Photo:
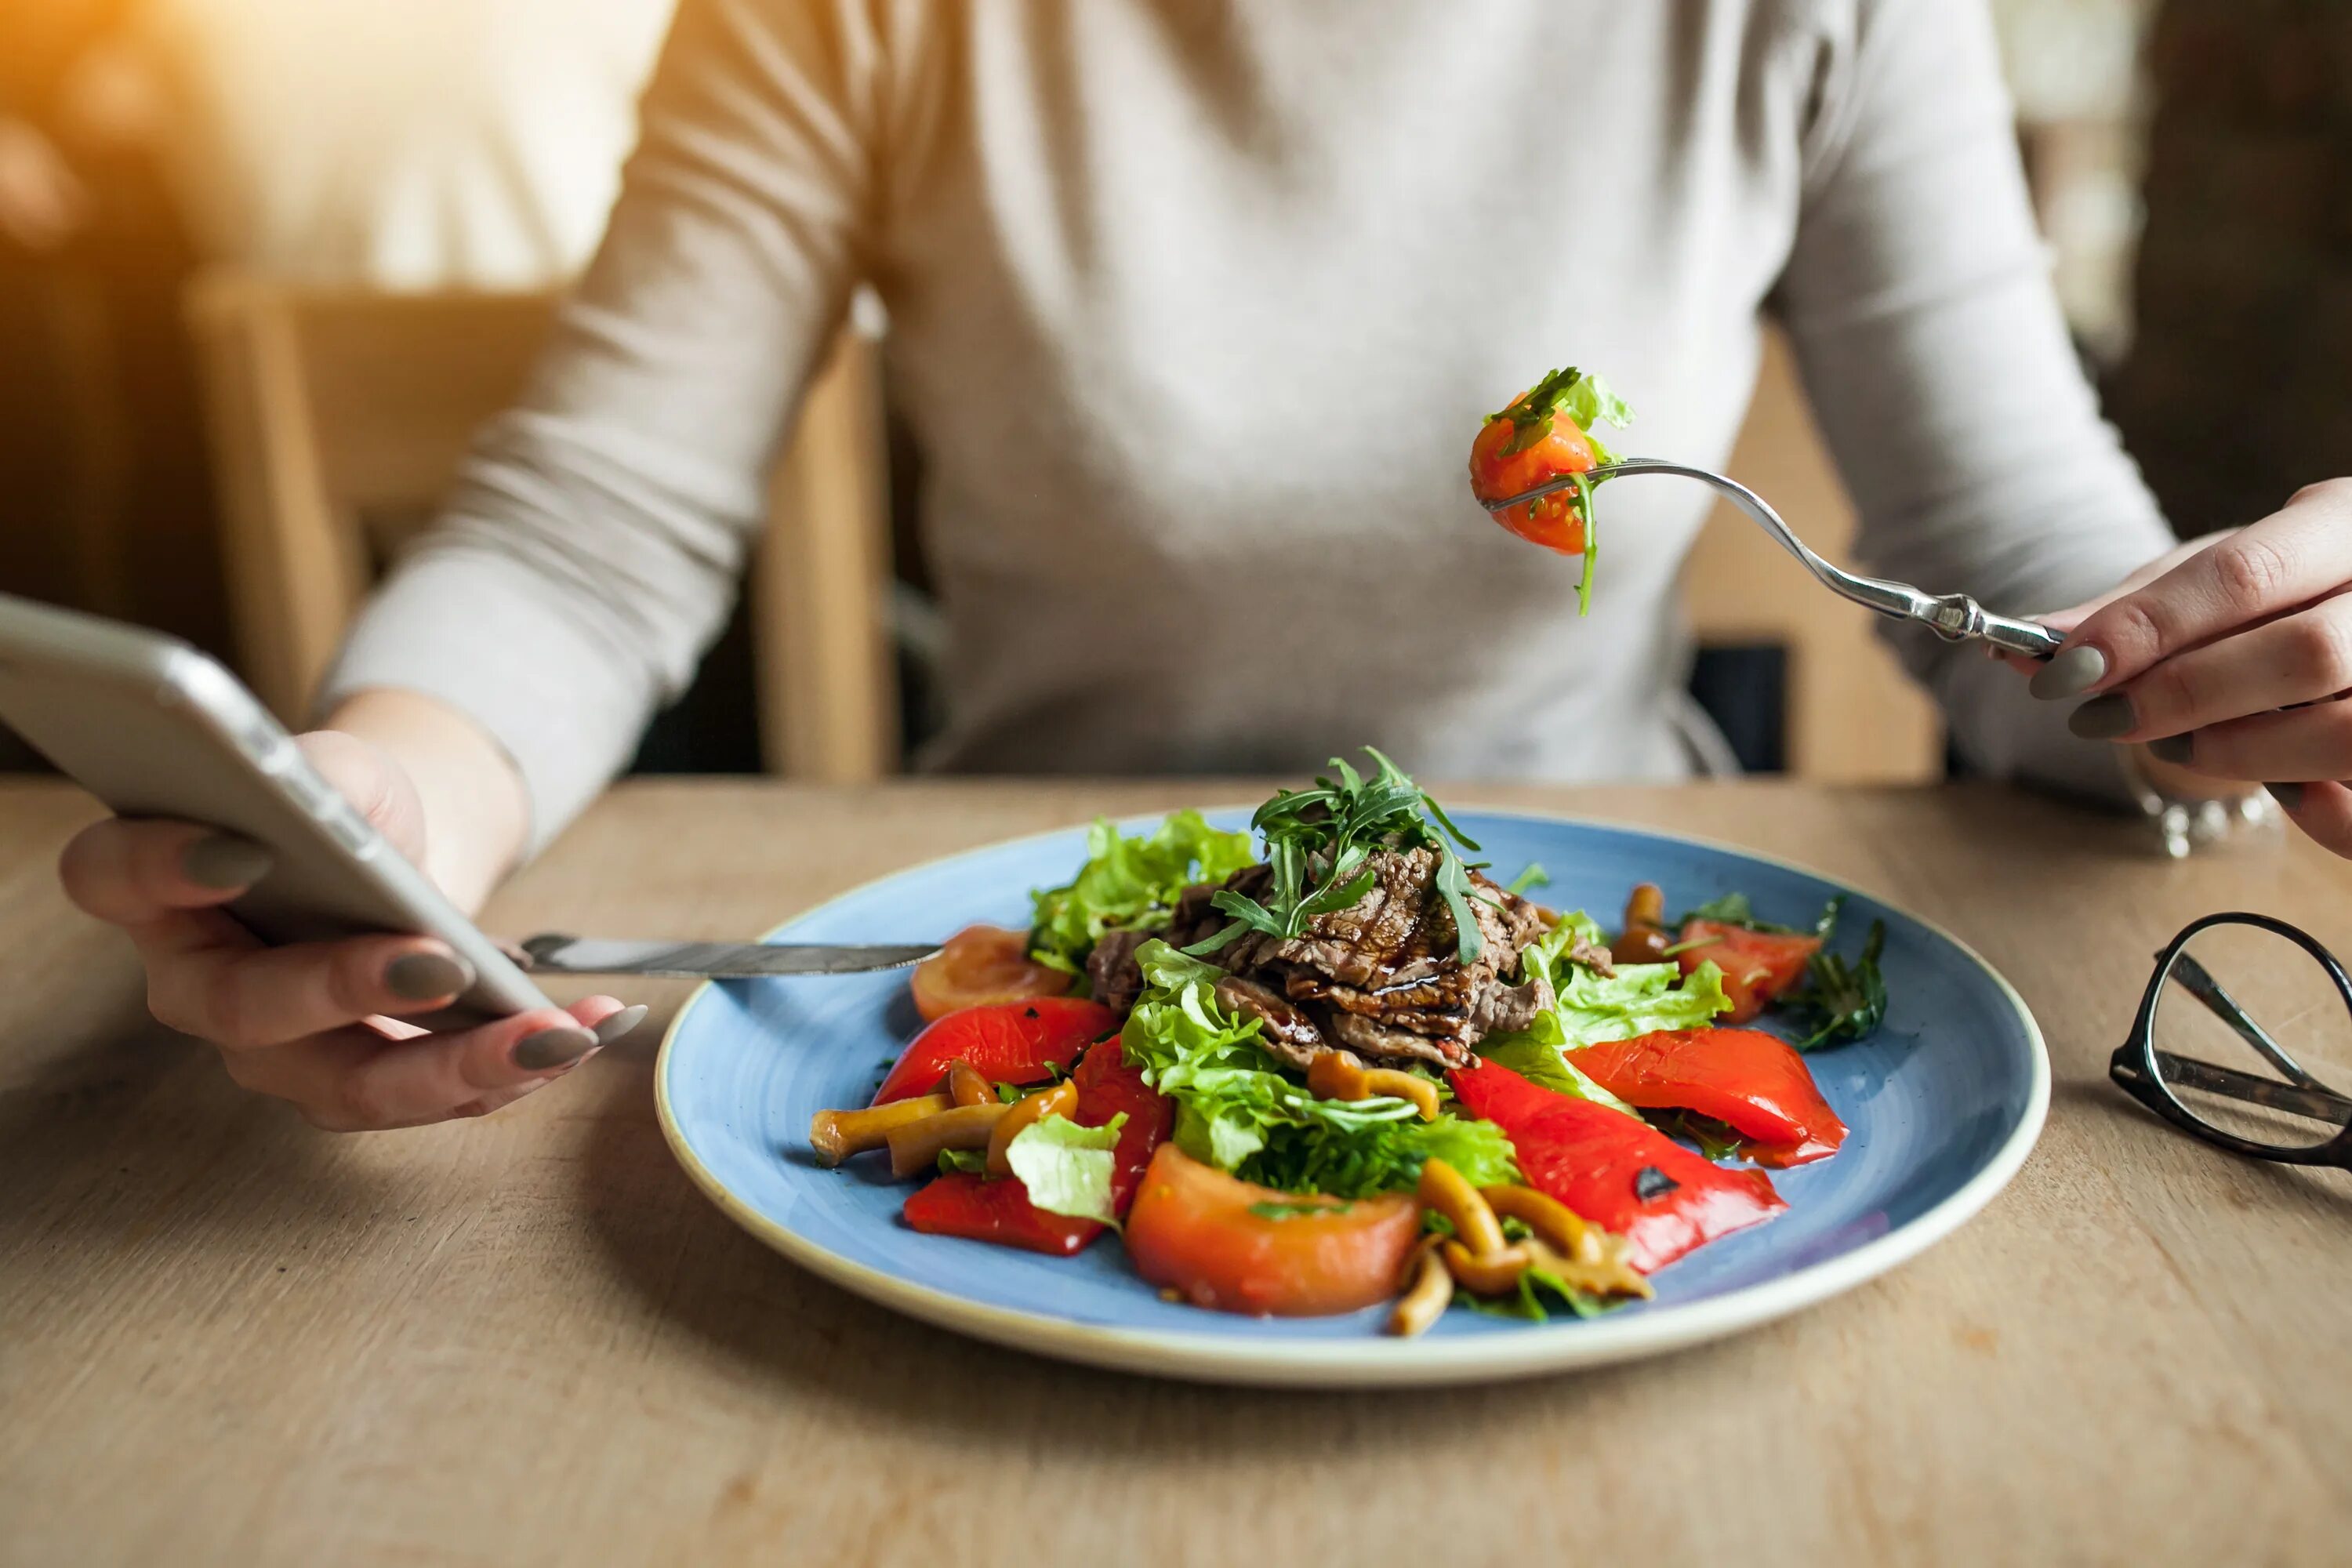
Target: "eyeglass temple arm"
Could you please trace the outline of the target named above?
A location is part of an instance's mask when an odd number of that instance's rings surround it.
[[[2198,999],[2282,1073],[2305,1089],[2328,1093],[2324,1085],[2305,1071],[2247,1014],[2196,959],[2184,952],[2176,958],[2171,973]]]
[[[2352,1123],[2352,1100],[2321,1087],[2298,1087],[2159,1050],[2154,1053],[2160,1071],[2168,1082],[2336,1124]]]

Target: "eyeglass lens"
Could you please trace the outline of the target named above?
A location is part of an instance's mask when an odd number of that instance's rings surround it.
[[[2327,967],[2293,940],[2253,925],[2225,921],[2196,933],[2179,954],[2161,990],[2152,1026],[2158,1075],[2179,1104],[2207,1124],[2241,1139],[2284,1150],[2309,1148],[2331,1141],[2352,1116],[2352,1102],[2342,1092],[2352,1081],[2352,1012]]]

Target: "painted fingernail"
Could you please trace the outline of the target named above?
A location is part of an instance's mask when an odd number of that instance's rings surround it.
[[[2110,693],[2095,698],[2076,708],[2068,717],[2068,727],[2073,733],[2084,739],[2109,740],[2122,736],[2136,727],[2137,721],[2130,699],[2121,693]]]
[[[2078,695],[2098,682],[2108,669],[2105,654],[2097,647],[2085,645],[2064,650],[2052,658],[2032,676],[2028,689],[2033,697],[2044,700],[2060,700]]]
[[[515,1046],[512,1058],[518,1066],[528,1070],[540,1071],[568,1065],[597,1047],[598,1040],[590,1031],[576,1026],[558,1026],[525,1037]]]
[[[609,1046],[629,1035],[648,1015],[648,1007],[645,1005],[634,1005],[606,1017],[594,1026],[595,1038],[600,1046]]]
[[[2193,751],[2193,734],[2184,733],[2153,740],[2147,743],[2148,752],[2159,761],[2175,765],[2186,765],[2190,762]]]
[[[2305,794],[2305,785],[2300,783],[2275,783],[2263,784],[2264,788],[2281,807],[2290,812],[2301,808]]]
[[[206,889],[224,889],[247,887],[261,879],[274,864],[274,858],[266,847],[245,837],[216,832],[194,840],[182,853],[182,871],[193,882]]]
[[[394,995],[405,999],[417,1000],[461,994],[473,984],[475,977],[472,968],[457,956],[431,952],[414,952],[394,959],[384,970],[384,984]]]

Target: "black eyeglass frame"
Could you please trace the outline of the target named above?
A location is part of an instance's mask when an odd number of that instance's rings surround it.
[[[2326,1121],[2334,1119],[2335,1108],[2351,1103],[2303,1068],[2183,951],[2195,936],[2221,925],[2243,924],[2267,931],[2299,945],[2326,971],[2352,1016],[2352,979],[2334,954],[2305,931],[2283,921],[2246,911],[2225,911],[2204,916],[2180,931],[2159,954],[2127,1040],[2111,1056],[2109,1076],[2139,1103],[2185,1132],[2242,1156],[2284,1163],[2352,1168],[2352,1121],[2329,1141],[2300,1149],[2263,1143],[2232,1134],[2201,1119],[2177,1098],[2158,1064],[2159,1056],[2180,1075],[2238,1080],[2209,1082],[2205,1087]],[[2289,1080],[2282,1084],[2158,1052],[2152,1029],[2163,993],[2182,963],[2190,964],[2202,983],[2182,983]]]

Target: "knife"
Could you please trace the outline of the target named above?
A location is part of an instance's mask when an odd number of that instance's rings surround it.
[[[915,964],[940,951],[937,943],[848,945],[738,943],[584,938],[551,931],[528,938],[509,952],[527,973],[579,975],[608,974],[714,978],[845,974],[891,970]]]

